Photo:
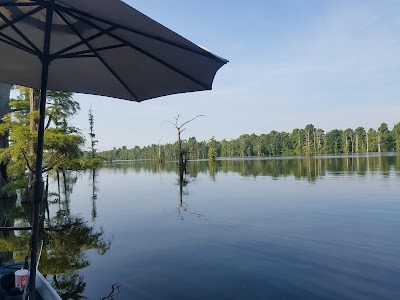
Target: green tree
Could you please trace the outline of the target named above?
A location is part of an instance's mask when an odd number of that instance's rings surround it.
[[[355,140],[354,136],[354,132],[350,127],[342,132],[342,148],[344,153],[353,153],[354,151],[354,140]]]
[[[297,128],[293,130],[291,136],[293,146],[294,144],[293,154],[298,155],[302,155],[304,150],[304,135],[305,137],[304,131],[303,129],[299,129]]]
[[[377,131],[378,147],[378,152],[384,152],[393,151],[394,149],[394,142],[391,134],[386,123],[382,123],[378,129]]]
[[[47,93],[47,101],[48,101],[46,114],[48,117],[46,128],[50,127],[52,122],[54,125],[54,127],[63,132],[67,133],[71,133],[78,132],[78,129],[69,125],[69,119],[73,116],[80,110],[80,106],[78,102],[73,99],[73,93],[69,92],[49,91]]]
[[[319,154],[323,153],[324,149],[324,144],[325,138],[324,131],[321,129],[315,129],[314,132],[315,153],[315,154]]]
[[[315,154],[316,152],[315,134],[315,129],[314,125],[310,124],[309,124],[305,127],[304,132],[304,141],[305,139],[304,151],[305,155],[309,156]]]
[[[0,126],[0,134],[4,134],[9,133],[10,146],[4,149],[0,149],[0,161],[7,164],[7,175],[14,180],[5,186],[7,191],[13,193],[17,187],[30,186],[30,182],[33,178],[30,175],[28,182],[25,173],[28,169],[32,175],[34,172],[36,155],[37,123],[39,112],[31,109],[36,108],[38,91],[21,87],[17,98],[10,101],[12,111],[3,118],[3,122]],[[68,120],[79,110],[79,106],[76,102],[72,100],[72,93],[66,93],[48,91],[48,99],[49,103],[45,131],[43,165],[42,174],[51,170],[79,170],[85,168],[83,159],[83,152],[81,148],[84,144],[84,139],[77,128],[69,125]]]
[[[366,135],[367,141],[367,152],[377,152],[378,150],[378,145],[377,140],[378,142],[377,136],[377,132],[372,128],[370,128],[367,133],[367,137]]]
[[[362,127],[357,127],[355,130],[354,135],[355,133],[355,152],[357,153],[364,152],[368,151],[366,149],[366,132],[364,128]]]
[[[90,157],[93,158],[96,156],[96,152],[97,150],[95,147],[95,145],[99,142],[95,139],[94,126],[94,117],[92,109],[90,109],[88,114],[89,126],[90,147]]]
[[[208,145],[208,157],[210,160],[214,160],[217,156],[217,143],[214,136],[209,140]]]
[[[396,124],[395,124],[393,129],[392,131],[392,135],[394,142],[394,148],[396,152],[400,152],[400,122]]]
[[[337,154],[342,152],[342,147],[341,149],[342,143],[342,131],[340,130],[334,129],[326,134],[327,146],[327,152],[333,154]]]
[[[221,157],[227,157],[229,156],[228,151],[228,145],[229,145],[226,139],[223,139],[221,142]]]
[[[250,141],[250,135],[246,134],[244,134],[239,137],[240,156],[251,156],[252,154],[252,149]]]

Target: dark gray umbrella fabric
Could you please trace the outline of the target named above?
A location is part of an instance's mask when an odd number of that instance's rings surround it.
[[[41,93],[40,112],[34,187],[35,191],[33,215],[30,278],[30,296],[33,300],[36,274],[36,260],[38,239],[39,207],[43,194],[42,167],[46,97],[46,90],[68,91],[106,96],[140,102],[141,101],[166,95],[211,89],[215,74],[227,61],[194,44],[119,0],[0,0],[0,81],[40,89]]]
[[[170,94],[211,89],[215,74],[227,61],[214,55],[189,41],[122,2],[118,0],[55,0],[54,7],[49,53],[50,57],[49,73],[47,89],[100,95],[136,101],[140,101]],[[42,66],[40,57],[43,53],[44,39],[48,1],[11,0],[0,0],[0,81],[41,89],[41,78]]]

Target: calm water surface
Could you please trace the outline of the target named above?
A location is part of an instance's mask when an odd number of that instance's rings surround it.
[[[79,248],[77,259],[71,261],[66,275],[54,277],[58,281],[68,281],[81,288],[76,293],[93,299],[139,299],[389,299],[400,299],[400,156],[394,154],[386,156],[330,157],[302,159],[296,158],[256,160],[244,159],[210,162],[190,162],[187,173],[180,177],[176,164],[170,163],[162,166],[149,162],[122,163],[110,165],[98,171],[94,181],[90,174],[77,175],[76,182],[69,180],[65,188],[61,177],[61,190],[68,190],[50,205],[50,216],[64,215],[58,219],[71,218],[93,228],[90,237],[97,235],[92,242],[79,241],[79,236],[88,232],[70,232],[72,248]],[[51,256],[48,252],[41,264],[51,264]],[[58,191],[57,182],[53,181],[49,190]],[[55,273],[53,268],[46,273]]]

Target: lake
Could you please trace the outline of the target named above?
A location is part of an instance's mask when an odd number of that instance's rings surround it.
[[[67,174],[50,180],[50,202],[44,227],[64,229],[50,231],[45,237],[45,244],[39,269],[46,274],[65,273],[46,276],[63,294],[78,300],[79,295],[93,299],[378,299],[400,299],[400,155],[390,153],[384,155],[332,156],[301,158],[238,159],[188,162],[186,174],[179,174],[176,162],[161,164],[149,161],[112,163],[92,174]],[[13,238],[23,238],[23,234],[17,234]]]

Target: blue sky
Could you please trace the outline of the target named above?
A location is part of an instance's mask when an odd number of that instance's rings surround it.
[[[179,113],[183,122],[199,114],[207,115],[189,124],[183,138],[194,136],[199,140],[207,140],[213,136],[218,140],[235,138],[244,133],[266,133],[272,130],[289,131],[295,128],[303,128],[310,123],[327,131],[335,128],[344,129],[360,126],[377,128],[382,122],[388,123],[390,130],[400,119],[400,1],[392,0],[370,1],[366,0],[344,1],[311,0],[249,1],[140,0],[136,1],[126,0],[132,6],[195,43],[204,46],[217,55],[227,58],[230,62],[217,73],[212,91],[169,96],[138,103],[95,96],[75,94],[75,99],[80,102],[82,111],[71,121],[87,135],[87,115],[90,108],[94,111],[96,137],[99,141],[98,148],[104,150],[125,146],[129,147],[174,142],[176,135],[174,127],[163,120],[173,121]]]

